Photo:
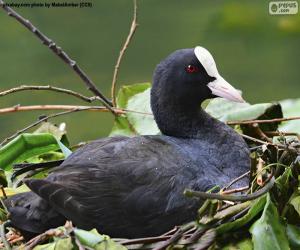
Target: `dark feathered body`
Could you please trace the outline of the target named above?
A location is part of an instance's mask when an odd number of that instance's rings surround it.
[[[66,219],[71,220],[79,227],[88,229],[97,228],[100,232],[109,234],[116,237],[141,237],[161,234],[174,226],[195,219],[201,201],[184,197],[183,193],[184,187],[204,191],[216,185],[224,185],[249,169],[249,153],[245,144],[241,138],[226,125],[216,122],[218,134],[211,128],[201,132],[201,139],[185,139],[166,136],[120,137],[108,138],[95,141],[73,153],[62,165],[58,167],[44,180],[33,180],[28,182],[29,187],[45,199],[33,193],[22,194],[12,199],[17,201],[14,208],[10,208],[11,216],[13,223],[22,229],[37,233],[41,233],[48,228],[61,225]],[[20,205],[24,211],[20,217]],[[25,211],[23,206],[27,201],[27,205]]]

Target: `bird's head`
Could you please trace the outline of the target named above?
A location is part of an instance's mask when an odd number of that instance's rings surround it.
[[[218,72],[215,61],[209,51],[202,47],[199,46],[193,49],[183,49],[175,51],[171,54],[158,65],[154,73],[154,78],[152,92],[152,101],[155,101],[155,97],[168,99],[169,103],[171,98],[173,103],[177,103],[183,105],[197,105],[199,108],[199,104],[206,99],[217,97],[222,97],[229,100],[237,102],[244,102],[240,92],[230,85]]]

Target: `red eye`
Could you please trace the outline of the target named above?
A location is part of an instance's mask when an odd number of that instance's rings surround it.
[[[194,73],[199,72],[199,68],[197,66],[191,65],[189,65],[186,67],[186,71],[189,73]]]

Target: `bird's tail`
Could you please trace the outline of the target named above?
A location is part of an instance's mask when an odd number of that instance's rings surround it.
[[[36,235],[44,232],[50,228],[54,228],[60,226],[64,224],[67,219],[53,209],[46,200],[43,199],[36,194],[32,192],[27,192],[25,193],[18,194],[8,198],[4,202],[9,212],[9,218],[13,226],[21,231],[22,235],[27,239],[31,238]]]

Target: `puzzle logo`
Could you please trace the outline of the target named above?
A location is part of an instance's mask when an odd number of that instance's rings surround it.
[[[274,15],[293,15],[298,13],[298,2],[296,1],[271,1],[273,2],[269,2],[269,14]]]

